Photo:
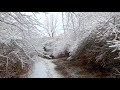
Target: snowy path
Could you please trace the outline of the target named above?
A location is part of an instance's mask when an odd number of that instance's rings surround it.
[[[27,77],[30,78],[62,78],[62,76],[58,74],[58,73],[55,69],[54,70],[55,66],[52,62],[52,60],[48,60],[43,58],[37,57],[34,58],[38,61],[36,61],[31,74]]]

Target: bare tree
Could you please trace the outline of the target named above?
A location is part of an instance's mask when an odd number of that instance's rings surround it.
[[[49,37],[54,37],[55,36],[58,24],[57,17],[55,17],[52,13],[49,18],[45,12],[45,20],[43,25],[43,29],[45,29]]]

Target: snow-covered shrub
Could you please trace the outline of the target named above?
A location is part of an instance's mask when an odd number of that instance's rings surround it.
[[[95,28],[94,29],[89,36],[84,39],[78,47],[75,53],[72,58],[73,60],[77,60],[79,62],[80,66],[84,66],[83,67],[94,72],[99,72],[97,71],[104,72],[110,72],[114,70],[112,69],[116,69],[117,73],[120,68],[119,51],[119,33],[120,27],[119,29],[120,21],[120,17],[119,15],[115,15],[113,16],[106,22],[104,22]]]
[[[57,58],[68,57],[69,53],[69,49],[71,46],[71,42],[72,44],[71,40],[68,40],[63,37],[65,37],[64,34],[61,34],[60,36],[53,38],[49,38],[51,39],[45,40],[47,41],[43,43],[45,44],[43,45],[45,50],[44,54],[45,53],[53,58]]]
[[[10,40],[6,42],[2,41],[0,41],[0,77],[3,78],[18,78],[16,77],[20,78],[22,76],[27,75],[28,72],[31,68],[33,63],[32,61],[22,48],[18,45],[17,44],[14,40]]]
[[[58,58],[63,57],[68,57],[69,56],[69,52],[70,44],[64,41],[64,40],[60,40],[58,41],[55,43],[54,43],[53,56]]]
[[[77,49],[80,45],[83,40],[87,37],[88,37],[88,36],[97,25],[98,27],[99,22],[107,21],[112,14],[110,11],[109,13],[107,12],[102,13],[104,12],[72,12],[74,13],[70,12],[66,12],[66,17],[65,19],[67,20],[64,20],[65,32],[65,37],[66,41],[72,40],[70,41],[73,43],[70,43],[71,47],[69,48],[70,52],[70,55],[74,55]]]

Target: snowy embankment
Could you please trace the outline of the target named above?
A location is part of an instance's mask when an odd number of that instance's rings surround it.
[[[38,61],[35,61],[34,67],[33,68],[31,73],[30,71],[30,76],[29,74],[28,78],[61,78],[63,77],[59,74],[58,73],[54,68],[55,68],[55,66],[52,62],[52,60],[49,60],[36,56],[33,58]]]

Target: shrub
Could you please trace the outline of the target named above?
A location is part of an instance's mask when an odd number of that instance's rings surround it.
[[[33,62],[32,61],[26,54],[23,49],[18,46],[14,40],[11,40],[11,41],[7,43],[1,42],[0,43],[0,48],[1,46],[0,51],[0,77],[3,78],[19,78],[24,75],[28,73],[28,72],[32,66]]]
[[[115,16],[111,18],[108,21],[97,27],[93,31],[88,37],[83,40],[77,49],[75,55],[71,56],[72,58],[72,60],[77,60],[79,63],[80,61],[79,66],[85,67],[84,68],[93,72],[108,72],[113,73],[113,69],[117,69],[117,73],[119,73],[120,67],[120,60],[119,60],[120,58],[115,58],[118,57],[119,53],[118,45],[113,47],[110,45],[113,45],[113,42],[115,39],[119,41],[120,39],[119,34],[120,28],[116,28],[119,27],[120,27],[120,16]],[[116,48],[117,46],[117,50]]]

